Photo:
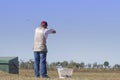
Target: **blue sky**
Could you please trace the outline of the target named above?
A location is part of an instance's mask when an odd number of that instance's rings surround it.
[[[18,56],[20,60],[21,59],[26,60],[33,59],[33,51],[32,53],[33,41],[34,31],[36,27],[38,27],[41,21],[44,20],[48,21],[49,27],[50,28],[56,29],[57,33],[57,34],[53,35],[49,35],[47,44],[49,50],[47,58],[47,62],[65,61],[63,60],[70,61],[72,60],[78,62],[92,63],[96,62],[101,65],[104,61],[109,61],[111,65],[116,64],[120,64],[120,32],[120,0],[1,0],[0,3],[0,56]]]

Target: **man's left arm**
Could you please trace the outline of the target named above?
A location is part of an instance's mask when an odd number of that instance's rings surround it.
[[[53,29],[49,29],[49,31],[48,29],[46,33],[49,34],[55,34],[56,32],[57,31]]]

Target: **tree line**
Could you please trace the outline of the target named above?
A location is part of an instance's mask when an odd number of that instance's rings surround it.
[[[112,66],[109,65],[111,64],[107,61],[103,62],[103,64],[99,64],[96,62],[95,62],[91,64],[92,63],[86,64],[83,62],[78,63],[74,61],[69,61],[71,62],[65,61],[59,62],[58,60],[58,62],[46,63],[47,64],[47,68],[50,69],[56,69],[60,67],[70,68],[77,69],[81,70],[79,69],[84,70],[82,69],[91,70],[113,70],[120,71],[120,64],[116,64]],[[34,62],[31,58],[29,61],[26,61],[20,60],[19,64],[19,68],[22,69],[33,69],[34,67]]]

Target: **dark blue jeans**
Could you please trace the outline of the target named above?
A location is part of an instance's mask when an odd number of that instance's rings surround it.
[[[34,52],[34,69],[35,77],[46,77],[47,75],[46,61],[47,52],[41,51],[39,52]]]

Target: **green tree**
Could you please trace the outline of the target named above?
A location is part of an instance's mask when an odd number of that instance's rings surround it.
[[[88,68],[91,68],[92,66],[93,65],[89,63],[88,65],[87,63]]]
[[[78,68],[78,66],[79,64],[73,61],[71,61],[68,66],[70,68]]]
[[[104,62],[104,67],[107,68],[109,67],[109,62],[107,61]]]
[[[79,65],[80,68],[84,68],[85,67],[85,63],[83,62],[82,61]]]
[[[63,61],[62,63],[61,61],[61,65],[64,67],[67,67],[68,66],[68,62],[67,61]]]
[[[97,68],[97,62],[96,62],[94,63],[93,64],[93,68]]]

